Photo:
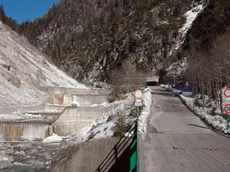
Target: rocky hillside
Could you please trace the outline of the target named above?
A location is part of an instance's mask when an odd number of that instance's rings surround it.
[[[167,57],[171,55],[181,37],[184,33],[179,32],[186,22],[186,12],[199,5],[200,0],[144,0],[108,0],[104,1],[100,0],[63,0],[58,4],[53,6],[45,16],[32,22],[25,22],[20,27],[20,33],[25,35],[29,41],[38,47],[44,52],[51,57],[56,65],[75,78],[83,80],[88,78],[106,81],[109,77],[110,71],[120,67],[123,62],[128,59],[133,63],[141,70],[151,70],[154,68],[161,68],[163,62]]]
[[[65,74],[56,67],[47,61],[46,56],[34,47],[23,37],[21,37],[15,32],[5,25],[0,21],[0,104],[1,108],[8,107],[16,106],[20,104],[23,105],[29,105],[39,103],[44,99],[46,93],[39,91],[39,86],[59,86],[77,88],[81,88],[86,86],[79,83]]]
[[[212,44],[215,40],[217,38],[228,31],[230,27],[230,1],[216,0],[210,0],[210,2],[203,11],[197,18],[196,21],[194,21],[192,29],[188,32],[185,43],[183,47],[183,51],[190,51],[193,47],[196,51],[200,51],[204,52],[208,50],[210,50],[210,48]]]

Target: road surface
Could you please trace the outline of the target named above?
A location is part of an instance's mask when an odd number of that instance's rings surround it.
[[[163,89],[159,87],[152,88],[153,99],[150,118],[149,117],[148,132],[146,139],[140,143],[140,166],[142,172],[230,172],[230,138],[225,137],[215,133],[196,116],[192,113],[183,105],[179,99]]]

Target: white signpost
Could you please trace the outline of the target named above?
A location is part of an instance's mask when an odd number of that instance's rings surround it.
[[[138,88],[135,92],[135,99],[136,97],[135,102],[135,106],[138,107],[142,106],[142,98],[143,94],[141,90],[139,89]]]
[[[136,99],[135,104],[136,107],[138,107],[142,106],[142,100],[140,99]]]

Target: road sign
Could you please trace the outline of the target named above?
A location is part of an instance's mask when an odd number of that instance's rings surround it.
[[[144,104],[142,104],[142,100],[140,99],[136,99],[135,101],[135,105],[136,107],[140,107]]]
[[[224,107],[224,111],[226,114],[230,114],[230,104],[226,104]]]
[[[141,90],[139,89],[138,88],[135,92],[135,98],[137,99],[141,99],[143,94]]]
[[[224,91],[224,95],[226,98],[230,98],[230,88],[226,88]]]

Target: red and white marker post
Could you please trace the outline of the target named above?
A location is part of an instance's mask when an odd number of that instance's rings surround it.
[[[225,104],[223,109],[226,114],[228,114],[227,121],[227,127],[226,125],[227,131],[230,127],[230,103],[226,103],[228,104]],[[230,100],[230,88],[226,88],[224,91],[224,95],[227,100]]]

